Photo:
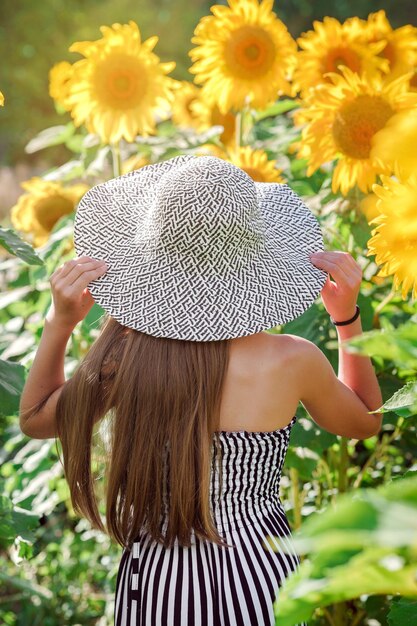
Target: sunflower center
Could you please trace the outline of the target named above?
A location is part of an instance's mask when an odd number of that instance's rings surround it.
[[[50,231],[61,216],[65,215],[71,212],[74,207],[73,203],[68,199],[60,196],[51,196],[49,197],[43,198],[37,201],[35,209],[36,218],[41,226],[48,231]]]
[[[246,79],[251,79],[263,76],[270,70],[273,65],[275,58],[275,46],[270,36],[265,30],[258,26],[246,25],[232,32],[225,45],[225,56],[226,64],[231,74],[236,77]]]
[[[393,109],[381,96],[359,95],[354,100],[344,104],[336,114],[332,129],[333,137],[339,151],[350,157],[357,159],[364,159],[369,158],[372,137],[383,128],[388,120],[394,113]]]
[[[129,97],[132,93],[134,89],[134,82],[130,73],[126,71],[118,69],[114,72],[108,76],[108,83],[109,89],[113,95],[117,98],[124,98]]]
[[[261,50],[257,42],[254,43],[250,45],[249,45],[245,48],[244,53],[249,61],[257,61],[261,53]]]
[[[322,62],[322,73],[331,72],[340,73],[339,68],[343,65],[348,67],[355,72],[360,72],[361,68],[361,61],[359,56],[355,51],[350,48],[340,46],[329,50]],[[326,77],[326,80],[330,81],[329,77]]]
[[[97,64],[94,75],[95,89],[95,93],[100,103],[110,108],[123,110],[137,107],[141,102],[147,90],[147,70],[140,60],[129,55],[112,53],[112,56],[105,59],[99,64]]]

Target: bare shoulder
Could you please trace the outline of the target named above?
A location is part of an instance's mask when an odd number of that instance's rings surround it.
[[[263,331],[258,333],[232,340],[233,351],[235,368],[250,373],[252,377],[261,374],[266,377],[270,374],[275,386],[278,374],[280,380],[284,382],[286,386],[295,386],[294,365],[299,361],[303,351],[302,344],[304,340],[290,334],[274,334]]]
[[[271,356],[271,358],[275,360],[277,364],[283,364],[296,363],[301,366],[313,354],[318,350],[317,346],[308,340],[295,335],[285,334],[259,333],[263,335],[265,347]]]
[[[273,335],[269,333],[269,352],[276,371],[280,371],[285,377],[289,386],[290,384],[302,402],[311,394],[311,390],[315,390],[337,380],[336,375],[328,359],[319,347],[311,341],[299,336],[288,334]]]
[[[371,436],[376,433],[377,420],[369,414],[367,407],[353,391],[339,379],[330,362],[326,356],[316,344],[304,338],[292,335],[280,335],[273,337],[279,341],[275,342],[278,363],[281,358],[290,359],[289,364],[285,371],[291,373],[291,385],[296,392],[299,400],[304,406],[311,418],[321,427],[334,434],[361,439]]]

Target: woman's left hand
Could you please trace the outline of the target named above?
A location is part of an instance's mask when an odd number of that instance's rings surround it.
[[[53,301],[46,317],[47,321],[66,329],[72,330],[87,314],[95,302],[87,288],[89,283],[105,273],[108,269],[105,262],[86,256],[81,256],[66,262],[60,267],[54,271],[49,280],[50,281]]]
[[[325,307],[329,315],[337,321],[343,321],[349,319],[354,315],[356,308],[356,304],[360,289],[362,276],[362,271],[360,266],[349,253],[342,251],[323,251],[310,255],[311,262],[317,267],[325,271],[333,277],[336,282],[331,281],[329,275],[321,291],[321,296]]]

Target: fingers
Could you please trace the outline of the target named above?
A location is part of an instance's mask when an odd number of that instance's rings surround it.
[[[341,251],[325,251],[310,255],[311,262],[318,267],[326,271],[334,277],[337,283],[344,284],[352,288],[356,287],[361,284],[362,275],[362,271],[359,265],[349,253]]]
[[[77,257],[66,262],[60,267],[56,270],[52,276],[56,275],[56,278],[62,279],[70,276],[74,281],[80,274],[80,273],[92,268],[97,267],[105,261],[103,261],[86,256],[80,256],[82,257]]]
[[[81,256],[66,262],[51,275],[50,282],[55,291],[59,291],[65,297],[70,296],[76,292],[81,291],[93,280],[97,278],[105,272],[108,268],[104,261],[90,258],[86,256]]]

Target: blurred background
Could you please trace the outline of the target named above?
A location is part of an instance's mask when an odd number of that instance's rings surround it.
[[[154,52],[164,61],[176,61],[177,65],[171,77],[181,80],[193,80],[188,70],[191,64],[188,54],[194,29],[199,19],[209,13],[210,6],[217,3],[206,0],[100,0],[44,0],[37,2],[30,0],[0,0],[0,89],[5,97],[5,105],[0,111],[0,218],[12,206],[21,191],[20,182],[42,172],[53,163],[65,162],[70,154],[61,146],[32,154],[25,153],[25,144],[44,128],[65,122],[66,118],[56,112],[54,102],[48,93],[48,72],[55,63],[65,60],[73,62],[81,56],[68,51],[69,46],[76,41],[100,39],[99,27],[104,24],[109,25],[115,22],[126,23],[130,20],[136,21],[144,39],[154,35],[160,38]],[[416,0],[340,0],[332,5],[326,0],[287,0],[274,3],[274,9],[279,18],[283,20],[294,38],[311,28],[313,21],[329,15],[342,21],[354,15],[366,19],[369,13],[384,9],[393,28],[408,24],[417,25]]]

